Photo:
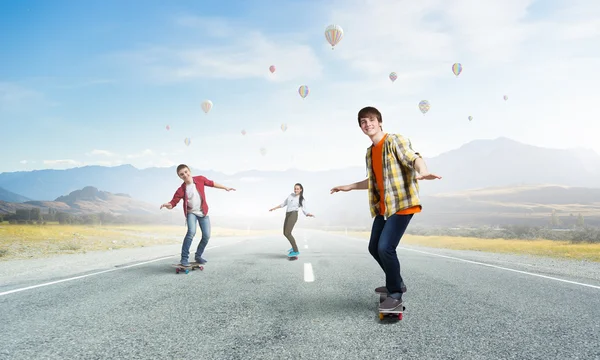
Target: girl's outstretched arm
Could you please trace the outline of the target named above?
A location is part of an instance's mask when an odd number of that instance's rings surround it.
[[[306,199],[303,199],[303,203],[301,208],[305,216],[310,217],[314,217],[314,215],[310,213],[306,210]]]
[[[281,208],[287,205],[289,198],[289,197],[287,198],[283,201],[284,202],[270,209],[269,210],[269,211],[273,211],[277,209]]]

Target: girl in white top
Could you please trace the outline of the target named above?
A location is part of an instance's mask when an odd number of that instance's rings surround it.
[[[304,188],[300,183],[296,183],[294,187],[294,192],[287,197],[284,202],[268,210],[271,211],[287,206],[283,229],[284,236],[288,239],[292,247],[288,252],[288,257],[297,257],[299,254],[298,248],[295,240],[292,234],[293,229],[298,217],[298,211],[300,208],[306,217],[314,217],[314,215],[306,211],[306,201],[303,195]]]

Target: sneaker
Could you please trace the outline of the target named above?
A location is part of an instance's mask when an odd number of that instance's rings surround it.
[[[295,252],[293,251],[289,253],[288,256],[291,257],[296,257],[301,253],[299,252]]]
[[[392,297],[387,297],[384,301],[380,303],[379,308],[379,310],[389,311],[394,310],[403,306],[402,299],[396,299]]]
[[[191,266],[189,262],[190,261],[185,260],[181,260],[179,264],[180,265],[186,267],[187,267]]]
[[[207,262],[208,261],[202,258],[199,259],[196,259],[196,262],[200,264],[206,264]]]
[[[291,248],[288,250],[288,254],[292,252],[293,252],[293,248]]]

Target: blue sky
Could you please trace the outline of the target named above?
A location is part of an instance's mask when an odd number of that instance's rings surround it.
[[[410,136],[416,150],[428,157],[447,151],[472,140],[505,136],[530,144],[558,148],[586,147],[600,152],[597,100],[600,96],[600,3],[592,1],[460,0],[393,1],[389,0],[305,1],[18,1],[0,3],[0,111],[1,133],[0,172],[51,168],[58,169],[95,164],[110,166],[129,163],[139,168],[187,163],[195,167],[231,173],[248,169],[281,170],[291,167],[313,170],[362,165],[369,140],[358,128],[355,113],[364,106],[373,105],[382,110],[385,130]],[[332,50],[323,33],[328,24],[339,24],[344,30],[344,39]],[[431,110],[423,116],[417,106],[422,99],[430,100]],[[299,85],[308,85],[311,93],[303,100],[297,93]],[[450,69],[454,62],[463,64],[463,72],[456,78]],[[209,98],[215,107],[206,115],[200,103]],[[392,70],[399,74],[394,84],[387,77]],[[278,68],[273,75],[268,70],[270,64]],[[284,133],[279,127],[283,122],[289,127]],[[332,154],[335,160],[325,159],[323,153]],[[189,147],[184,144],[185,137],[192,138]]]

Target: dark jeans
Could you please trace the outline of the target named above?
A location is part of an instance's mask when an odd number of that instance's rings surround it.
[[[292,247],[294,252],[298,252],[298,248],[295,239],[292,234],[292,231],[297,221],[298,217],[298,211],[289,211],[291,212],[286,212],[286,216],[284,221],[283,232],[284,236],[288,239]]]
[[[181,263],[187,263],[189,258],[189,250],[196,232],[197,227],[196,225],[196,221],[199,223],[202,234],[201,240],[196,250],[195,259],[196,261],[200,260],[202,254],[208,243],[211,233],[210,217],[208,216],[201,217],[192,213],[187,213],[187,227],[188,229],[183,242],[181,256]]]
[[[413,215],[402,215],[394,214],[386,220],[382,215],[376,216],[373,222],[372,230],[368,249],[370,253],[379,264],[384,271],[386,278],[386,288],[390,294],[401,294],[401,288],[404,284],[400,271],[400,264],[397,256],[396,249]]]

